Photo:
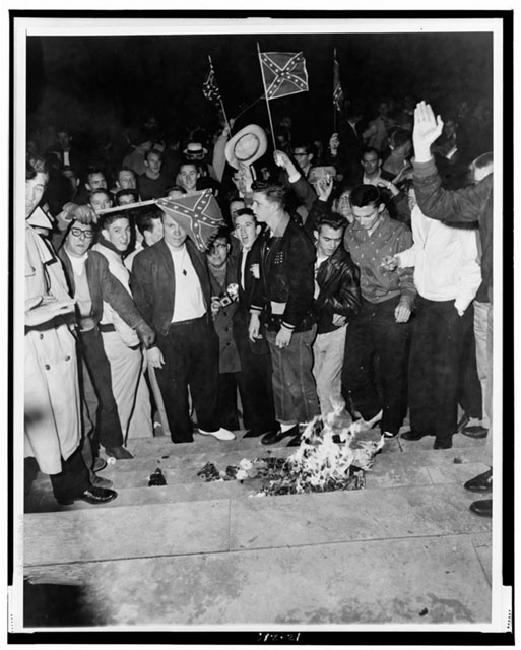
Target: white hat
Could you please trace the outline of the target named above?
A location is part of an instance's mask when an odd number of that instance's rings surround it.
[[[184,156],[199,156],[204,157],[209,151],[199,142],[189,142],[183,152]]]
[[[225,146],[225,158],[235,169],[239,169],[239,164],[251,165],[254,161],[258,159],[266,152],[267,146],[267,140],[265,131],[258,125],[252,124],[243,128],[228,141]]]

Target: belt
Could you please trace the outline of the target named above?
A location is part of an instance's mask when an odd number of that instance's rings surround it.
[[[116,330],[115,326],[112,324],[104,324],[100,323],[98,326],[100,331],[104,333],[113,332],[117,331]]]

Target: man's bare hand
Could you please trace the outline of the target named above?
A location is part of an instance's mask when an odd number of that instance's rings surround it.
[[[405,323],[410,319],[411,310],[408,304],[401,302],[400,301],[395,310],[395,321],[398,323]]]
[[[260,330],[260,319],[258,313],[252,313],[250,318],[249,329],[249,339],[254,343],[260,336],[259,334]]]
[[[416,162],[426,162],[432,158],[430,147],[438,138],[442,132],[444,124],[440,116],[436,117],[430,105],[423,101],[416,105],[414,113],[414,124],[412,136],[415,158]]]
[[[325,202],[329,199],[333,186],[333,178],[329,177],[325,178],[319,179],[315,185],[315,188],[318,195],[319,199]]]
[[[346,317],[342,315],[338,314],[334,314],[332,320],[332,324],[337,327],[339,327],[343,326],[346,322]]]
[[[288,346],[290,342],[292,332],[285,327],[281,327],[278,332],[275,339],[275,345],[280,348],[284,348]]]
[[[150,365],[154,368],[159,369],[165,364],[165,360],[163,355],[158,347],[154,346],[147,350],[147,360]]]

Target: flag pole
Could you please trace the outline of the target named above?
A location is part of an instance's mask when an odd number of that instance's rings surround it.
[[[276,144],[271,114],[269,104],[269,100],[267,96],[267,92],[265,80],[264,71],[261,58],[261,53],[259,44],[257,41],[257,46],[259,61],[261,69],[262,78],[263,82],[264,94],[266,101],[268,115],[273,144],[274,150],[277,150]]]
[[[336,48],[334,48],[334,67],[333,90],[333,132],[336,133],[337,123],[337,108],[335,102],[335,95],[336,83],[335,72],[337,69],[336,64],[337,66],[336,52]]]
[[[262,95],[258,98],[251,104],[244,109],[232,119],[236,121],[245,113],[252,108],[260,101],[263,99],[264,95]]]
[[[219,89],[219,101],[221,110],[226,124],[230,133],[231,133],[231,128],[227,118],[226,115],[223,104],[221,94]],[[211,69],[214,70],[213,65],[210,54],[208,56],[209,63]],[[215,75],[215,71],[214,71],[214,75]]]

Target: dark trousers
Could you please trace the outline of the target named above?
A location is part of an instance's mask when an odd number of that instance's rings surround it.
[[[469,327],[466,320],[462,336],[461,347],[460,382],[459,387],[459,403],[466,414],[472,417],[482,419],[482,395],[481,386],[477,372],[476,351],[476,346],[473,326]],[[474,307],[472,302],[465,313],[466,319],[474,320]]]
[[[238,347],[241,363],[241,371],[237,377],[243,407],[245,427],[259,434],[275,429],[278,425],[275,420],[273,399],[271,359],[268,346],[265,340],[259,340],[253,344],[248,338],[247,325],[241,327],[234,324],[235,338]]]
[[[466,331],[472,327],[472,310],[467,309],[463,316],[459,316],[454,306],[454,301],[435,302],[427,300],[418,296],[416,302],[416,316],[413,325],[409,363],[409,405],[411,430],[418,433],[434,435],[440,440],[450,439],[456,430],[458,401],[461,371],[462,343]]]
[[[79,348],[81,356],[84,361],[98,400],[98,406],[96,416],[95,434],[91,442],[95,456],[100,443],[105,447],[111,448],[123,445],[123,436],[116,402],[113,394],[110,364],[105,352],[102,335],[97,328],[79,334]]]
[[[218,377],[218,421],[221,426],[232,431],[238,431],[239,426],[237,399],[237,391],[238,387],[237,378],[240,373],[220,373]]]
[[[54,495],[57,500],[64,500],[81,495],[89,486],[89,474],[82,457],[81,448],[79,448],[66,460],[62,459],[62,471],[58,474],[50,475]]]
[[[383,414],[381,425],[382,431],[396,434],[401,426],[406,412],[407,404],[407,369],[410,335],[410,323],[396,323],[394,312],[399,301],[399,296],[381,303],[374,304],[364,300],[359,314],[350,323],[347,328],[344,361],[342,372],[342,392],[347,404],[351,402],[354,408],[360,412],[365,419],[372,419],[382,408]]]
[[[212,327],[208,323],[205,315],[198,319],[171,324],[167,335],[158,334],[157,344],[165,359],[165,365],[160,369],[156,369],[156,378],[164,401],[173,441],[177,443],[193,441],[193,424],[189,414],[188,391],[189,385],[194,408],[197,414],[198,426],[205,431],[215,431],[219,428],[217,411],[218,399],[218,339]]]

